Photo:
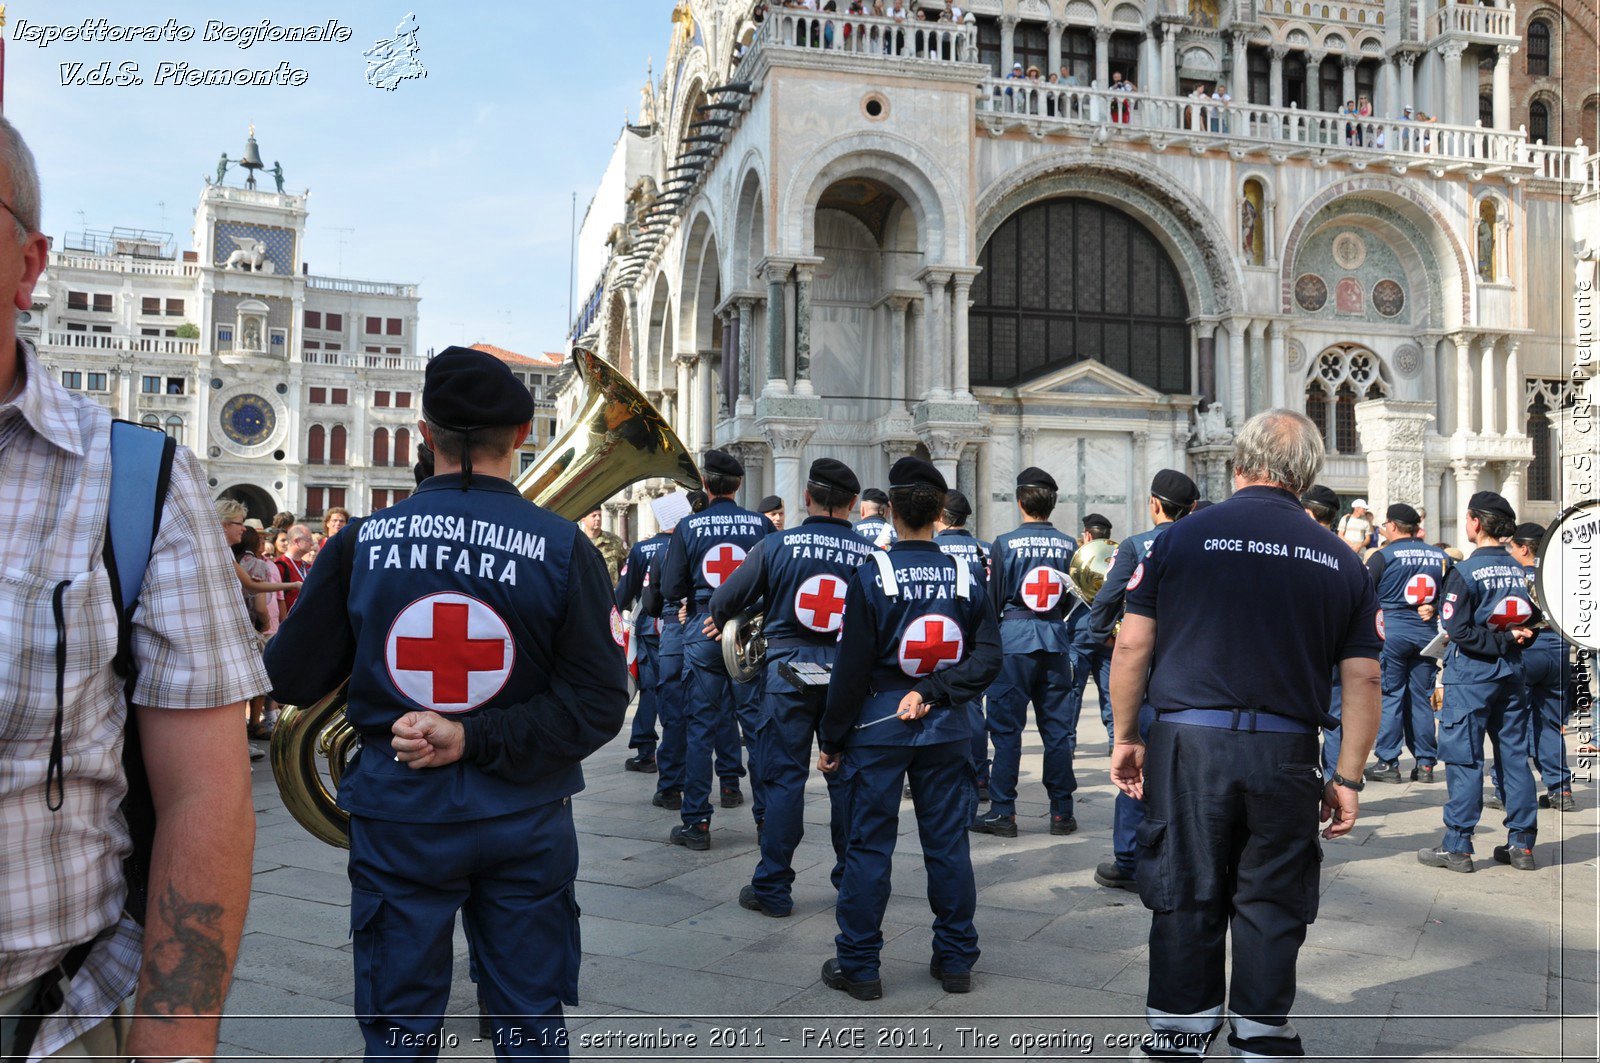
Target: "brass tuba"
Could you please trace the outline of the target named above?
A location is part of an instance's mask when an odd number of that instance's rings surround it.
[[[571,362],[585,385],[583,401],[568,429],[547,445],[538,460],[516,482],[523,497],[571,521],[638,480],[668,478],[692,488],[701,484],[695,463],[663,417],[618,370],[588,350],[574,348]],[[335,797],[339,783],[355,752],[358,736],[346,719],[347,682],[309,708],[285,707],[271,740],[271,764],[284,804],[294,818],[313,835],[331,845],[349,848],[348,814],[338,808]]]
[[[1096,539],[1078,548],[1073,554],[1069,565],[1068,578],[1069,590],[1086,606],[1091,606],[1108,573],[1118,544],[1116,540]]]

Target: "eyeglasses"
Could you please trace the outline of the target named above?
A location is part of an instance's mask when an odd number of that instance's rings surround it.
[[[245,527],[245,521],[225,521],[224,526],[234,526]]]
[[[11,205],[3,200],[0,200],[0,207],[3,207],[16,221],[19,226],[21,226],[25,233],[31,233],[33,230],[17,213]]]

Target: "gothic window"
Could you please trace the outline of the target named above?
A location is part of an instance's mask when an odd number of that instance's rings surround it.
[[[1554,501],[1553,444],[1549,409],[1540,397],[1536,399],[1528,411],[1526,432],[1532,442],[1533,460],[1528,471],[1527,490],[1529,500]]]
[[[1361,451],[1355,417],[1355,406],[1358,401],[1387,397],[1389,391],[1381,362],[1372,352],[1354,345],[1331,347],[1318,358],[1305,392],[1305,412],[1323,434],[1325,444],[1330,452],[1345,455],[1359,455]]]
[[[1360,450],[1357,435],[1355,413],[1355,405],[1358,400],[1354,388],[1347,382],[1339,387],[1335,399],[1335,429],[1334,448],[1339,454],[1348,455],[1358,454]]]
[[[1328,411],[1327,394],[1318,380],[1313,379],[1307,388],[1305,404],[1306,416],[1316,425],[1323,435],[1325,446],[1329,435],[1327,417]]]
[[[1529,23],[1527,31],[1527,43],[1528,49],[1527,70],[1528,76],[1548,76],[1551,71],[1551,28],[1549,22],[1542,19],[1535,19]]]
[[[970,320],[971,370],[973,383],[1009,387],[1090,358],[1166,394],[1181,394],[1190,391],[1188,303],[1178,271],[1164,249],[1144,226],[1116,208],[1081,198],[1062,197],[1030,205],[1008,218],[993,234],[981,252]]]
[[[1535,101],[1530,105],[1529,112],[1528,137],[1530,141],[1537,142],[1549,143],[1550,139],[1549,118],[1549,107],[1542,101]]]

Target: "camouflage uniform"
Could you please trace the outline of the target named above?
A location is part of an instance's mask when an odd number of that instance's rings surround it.
[[[617,582],[620,568],[627,555],[627,548],[622,539],[603,529],[590,539],[604,559],[613,585]]]

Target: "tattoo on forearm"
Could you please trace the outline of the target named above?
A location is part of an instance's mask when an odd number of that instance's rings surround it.
[[[143,979],[145,987],[140,1011],[151,1016],[169,1016],[179,1014],[220,1014],[229,969],[220,924],[225,908],[217,902],[190,900],[169,884],[158,905],[168,936],[148,950],[148,966]]]

